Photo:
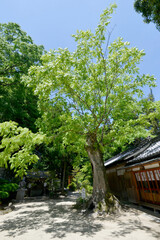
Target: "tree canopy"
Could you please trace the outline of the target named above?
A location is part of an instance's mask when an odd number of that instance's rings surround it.
[[[160,1],[158,0],[136,0],[134,3],[134,7],[137,12],[142,14],[143,19],[144,17],[144,22],[148,23],[153,22],[156,26],[159,31],[160,31]]]
[[[31,88],[26,88],[21,81],[21,76],[28,73],[29,67],[33,65],[40,65],[40,58],[44,51],[43,46],[38,46],[34,44],[32,38],[26,34],[26,32],[22,31],[19,25],[15,23],[0,24],[0,122],[8,121],[10,120],[18,122],[22,127],[29,127],[31,130],[36,131],[34,123],[36,119],[39,115],[37,108],[37,98],[34,96]]]
[[[11,22],[7,24],[6,23],[2,24],[1,22],[0,27],[0,78],[0,84],[3,85],[9,84],[13,82],[14,81],[19,80],[20,74],[27,74],[29,66],[36,65],[40,62],[40,58],[44,50],[44,46],[38,46],[34,44],[32,38],[28,36],[26,32],[22,31],[19,25]]]

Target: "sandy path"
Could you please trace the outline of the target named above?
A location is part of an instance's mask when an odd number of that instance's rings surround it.
[[[73,210],[72,207],[76,198],[75,194],[62,199],[57,200],[35,201],[15,205],[16,207],[14,211],[0,216],[0,240],[48,240],[52,239],[77,240],[110,240],[116,239],[120,240],[124,239],[129,240],[151,240],[160,239],[160,219],[134,209],[126,212],[122,215],[112,217],[110,216],[105,219],[96,219],[91,216],[86,216]]]

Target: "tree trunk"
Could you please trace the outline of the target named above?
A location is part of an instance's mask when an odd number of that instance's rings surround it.
[[[63,170],[62,183],[62,194],[64,194],[64,188],[65,182],[66,168],[67,164],[65,160],[64,161]]]
[[[95,135],[91,135],[90,133],[87,138],[87,144],[86,148],[88,155],[89,158],[92,165],[93,177],[93,189],[92,202],[94,206],[100,210],[111,212],[110,210],[112,209],[112,213],[114,211],[113,209],[115,206],[115,198],[110,192],[110,191],[107,179],[103,160],[103,155],[100,148],[100,145],[99,145]]]

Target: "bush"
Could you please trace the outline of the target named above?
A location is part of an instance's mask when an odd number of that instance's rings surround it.
[[[78,210],[83,210],[81,209],[89,211],[93,210],[95,206],[94,205],[92,199],[92,197],[87,197],[86,199],[82,199],[82,197],[79,197],[76,201],[76,205],[75,203],[74,208]]]
[[[72,182],[68,185],[67,189],[68,188],[70,191],[74,191],[78,188],[77,187],[76,183]]]
[[[84,180],[82,183],[81,189],[84,188],[85,188],[86,192],[86,194],[92,194],[93,190],[93,186],[91,186],[89,181],[88,180]]]
[[[2,184],[9,183],[9,181],[5,179],[1,178],[0,179],[0,188]]]
[[[9,193],[8,192],[0,191],[0,199],[8,198],[9,197]]]
[[[78,209],[82,209],[84,205],[85,202],[86,204],[86,200],[82,199],[82,197],[79,197],[76,201],[76,205],[75,203],[74,208],[78,210]]]
[[[19,187],[18,184],[14,183],[9,183],[9,181],[4,179],[0,179],[0,199],[4,199],[9,197],[10,193],[11,192],[15,192],[18,188]]]
[[[18,188],[19,187],[18,184],[14,183],[6,183],[2,185],[0,185],[0,191],[9,192],[15,192]]]

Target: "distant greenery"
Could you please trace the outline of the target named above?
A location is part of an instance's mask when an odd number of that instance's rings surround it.
[[[93,189],[93,181],[92,168],[88,158],[83,156],[82,156],[75,158],[75,159],[73,163],[73,170],[72,172],[73,178],[72,182],[73,181],[68,187],[70,188],[68,189],[74,188],[74,190],[76,189],[80,189],[85,188],[87,193],[92,193]]]
[[[23,127],[27,127],[31,130],[36,132],[35,121],[39,115],[37,107],[37,99],[34,95],[31,88],[26,88],[24,84],[21,80],[22,75],[26,75],[30,66],[35,65],[40,65],[40,58],[43,54],[44,50],[43,46],[38,46],[34,44],[32,38],[23,31],[17,23],[0,24],[0,122],[8,121],[11,120],[19,123]]]
[[[153,22],[156,26],[159,31],[160,31],[160,1],[158,0],[136,0],[134,3],[134,7],[137,12],[142,14],[143,19],[144,17],[144,22],[148,23]]]

